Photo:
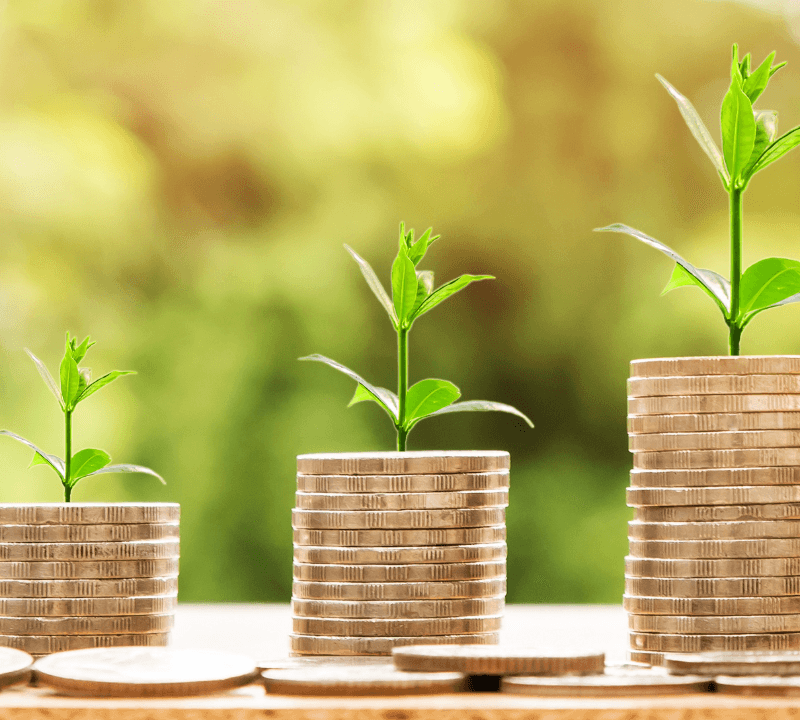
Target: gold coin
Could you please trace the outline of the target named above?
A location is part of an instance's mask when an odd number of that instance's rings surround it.
[[[633,470],[630,474],[631,485],[637,487],[674,487],[745,486],[800,485],[800,467],[772,467],[770,468],[738,468],[679,470]]]
[[[99,616],[142,615],[173,613],[177,606],[177,593],[168,595],[135,597],[101,598],[0,598],[0,615],[18,617]]]
[[[735,412],[729,413],[655,415],[628,415],[627,424],[629,434],[646,433],[685,433],[737,431],[784,430],[800,429],[800,412]]]
[[[683,540],[721,539],[784,538],[800,538],[800,521],[784,520],[767,521],[655,523],[633,521],[628,523],[629,538],[638,539]]]
[[[634,511],[634,519],[643,522],[695,522],[712,521],[716,522],[729,521],[784,520],[796,519],[800,518],[800,503],[780,504],[734,505],[703,506],[636,507]]]
[[[293,577],[297,580],[312,580],[324,582],[410,582],[452,580],[465,580],[500,577],[505,577],[506,567],[505,560],[494,562],[442,564],[361,565],[314,564],[294,563]]]
[[[113,635],[164,632],[170,631],[174,623],[174,613],[159,615],[152,614],[142,615],[93,617],[89,616],[65,617],[0,617],[0,633],[14,635],[90,635],[109,634]]]
[[[800,356],[705,356],[693,357],[636,359],[630,362],[630,376],[649,377],[693,375],[727,375],[770,374],[800,374]]]
[[[683,634],[723,634],[728,635],[743,634],[800,632],[800,614],[770,615],[724,616],[689,616],[633,614],[628,613],[628,624],[630,629],[638,632]]]
[[[500,684],[500,692],[523,695],[569,697],[619,697],[675,695],[710,691],[712,687],[712,678],[691,676],[677,677],[650,671],[651,674],[611,674],[553,677],[502,677]]]
[[[451,492],[508,489],[509,485],[509,470],[501,470],[492,472],[474,473],[422,474],[387,475],[313,475],[297,474],[297,488],[299,492],[318,493],[355,493],[359,494],[382,493],[410,493]]]
[[[508,491],[504,490],[415,493],[373,493],[361,494],[353,493],[341,494],[296,492],[296,506],[300,509],[346,511],[373,511],[416,510],[483,507],[503,507],[508,505]]]
[[[510,453],[503,451],[415,451],[409,452],[346,453],[330,454],[313,454],[297,456],[297,473],[313,475],[366,475],[435,474],[507,470],[510,465]]]
[[[176,503],[71,503],[50,503],[0,504],[0,523],[15,525],[56,524],[123,524],[166,523],[179,522],[180,506]]]
[[[296,634],[327,636],[367,637],[412,637],[481,633],[499,631],[502,619],[502,615],[490,616],[445,618],[380,619],[315,618],[293,617],[293,630]]]
[[[157,559],[155,560],[64,562],[0,562],[0,578],[15,579],[55,579],[147,577],[174,575],[178,574],[178,559]]]
[[[723,676],[715,677],[714,685],[716,692],[733,695],[767,697],[800,697],[800,679],[793,677],[757,676],[743,677]]]
[[[729,578],[650,578],[625,576],[625,590],[626,594],[643,596],[701,598],[775,596],[800,596],[800,577],[751,577]]]
[[[375,564],[450,563],[494,561],[505,559],[507,555],[506,542],[486,544],[437,546],[429,547],[359,547],[355,548],[345,547],[326,547],[294,546],[295,562],[318,564]]]
[[[769,558],[746,558],[738,559],[732,558],[708,559],[657,559],[625,557],[625,570],[630,576],[643,577],[676,578],[680,577],[707,578],[730,577],[738,578],[749,577],[787,577],[796,575],[800,576],[800,558],[793,557]]]
[[[39,684],[55,688],[62,692],[98,697],[122,696],[145,697],[193,696],[222,692],[251,683],[259,676],[252,660],[240,655],[212,650],[180,650],[157,647],[111,647],[80,650],[50,656],[37,661],[35,669]]]
[[[628,399],[628,411],[630,415],[646,415],[663,416],[714,413],[726,414],[737,413],[780,413],[800,411],[800,395],[769,394],[755,395],[737,394],[739,395],[690,395],[643,397],[632,397]]]
[[[505,578],[483,580],[446,582],[401,583],[328,583],[297,581],[293,582],[293,598],[345,600],[393,600],[416,599],[452,599],[496,596],[505,592]]]
[[[666,597],[643,597],[623,595],[623,606],[627,611],[639,614],[672,615],[777,615],[800,613],[800,596],[769,597],[736,597],[714,598]]]
[[[706,673],[711,675],[742,676],[752,676],[767,675],[771,676],[800,675],[800,652],[796,651],[776,652],[762,651],[758,652],[714,652],[678,655],[665,655],[664,665],[671,673],[682,674]]]
[[[344,546],[348,547],[363,546],[416,546],[482,544],[506,541],[506,528],[504,524],[494,526],[470,528],[446,528],[362,530],[326,529],[321,530],[307,529],[294,529],[293,534],[294,543],[298,545],[323,546]]]
[[[650,452],[690,450],[743,449],[763,448],[800,447],[800,430],[765,430],[761,431],[706,432],[702,433],[666,433],[634,434],[629,436],[629,451],[634,452]]]
[[[632,557],[647,558],[701,558],[705,559],[716,558],[791,558],[800,554],[800,539],[794,539],[710,540],[691,541],[673,540],[658,541],[652,540],[629,540],[629,551]]]
[[[267,692],[285,695],[324,696],[383,696],[436,694],[460,692],[466,688],[466,677],[459,673],[406,673],[395,670],[393,666],[387,663],[383,666],[367,665],[339,665],[332,667],[309,667],[269,670],[262,673]]]
[[[327,529],[356,529],[453,528],[482,527],[502,524],[505,520],[505,508],[469,508],[463,509],[370,511],[318,511],[294,509],[292,513],[292,523],[294,528]]]
[[[0,596],[8,598],[124,598],[140,596],[163,595],[176,593],[178,588],[177,574],[160,577],[146,578],[43,580],[0,580]]]
[[[644,469],[684,469],[739,467],[769,467],[791,465],[800,463],[800,447],[784,448],[739,449],[727,450],[690,450],[634,453],[633,458],[634,467]]]
[[[800,649],[800,633],[768,633],[723,635],[697,634],[691,635],[630,632],[631,647],[637,650],[667,652],[741,651],[760,650],[793,650]]]
[[[664,653],[644,652],[640,652],[632,651],[627,654],[632,662],[637,662],[654,666],[659,666],[663,665],[664,659]]]
[[[110,560],[173,559],[179,556],[179,542],[174,540],[95,543],[0,543],[0,562],[13,561],[77,561]]]
[[[505,605],[504,594],[493,597],[446,600],[369,601],[343,601],[292,599],[293,615],[301,617],[324,617],[392,619],[447,617],[487,615],[496,615],[502,613]]]
[[[17,648],[34,655],[41,655],[93,647],[144,646],[164,646],[168,643],[169,633],[149,633],[118,635],[13,635],[0,634],[0,646]]]
[[[661,487],[652,488],[638,487],[627,488],[626,498],[629,506],[695,506],[718,505],[752,505],[786,503],[800,503],[800,485],[777,485],[772,486],[696,487],[671,487],[667,488]]]
[[[553,675],[599,673],[604,671],[605,653],[562,648],[542,648],[497,646],[443,645],[416,645],[392,650],[395,667],[401,670],[418,672],[454,671],[472,675]]]
[[[421,637],[329,637],[292,634],[290,638],[291,653],[301,655],[389,655],[394,647],[405,645],[415,645],[420,643]],[[497,644],[500,633],[488,632],[478,634],[443,636],[433,636],[424,638],[425,644]]]
[[[628,379],[627,387],[629,397],[673,396],[719,394],[793,394],[800,393],[800,376],[781,374],[748,374],[746,375],[707,375],[660,377],[632,377]]]
[[[126,542],[141,540],[179,539],[179,523],[167,523],[98,525],[0,525],[0,542],[7,543],[91,543]]]

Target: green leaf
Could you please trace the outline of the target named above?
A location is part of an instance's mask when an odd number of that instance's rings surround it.
[[[763,61],[761,65],[744,79],[742,89],[752,103],[760,96],[766,87],[771,75],[770,70],[776,53],[773,52]]]
[[[71,410],[74,408],[80,381],[80,377],[77,364],[71,353],[69,346],[60,366],[61,393],[66,410]]]
[[[714,272],[696,268],[669,247],[642,232],[623,224],[618,223],[602,228],[596,228],[596,232],[615,232],[629,235],[658,250],[673,260],[697,280],[699,285],[713,298],[727,319],[730,306],[730,284],[726,279]],[[671,288],[672,279],[664,292]]]
[[[59,388],[56,382],[43,362],[36,357],[31,351],[26,348],[25,351],[34,362],[40,375],[43,379],[48,387],[57,399],[63,410],[64,407],[64,402]]]
[[[335,361],[319,354],[314,354],[309,356],[298,358],[302,361],[314,361],[324,363],[338,370],[351,378],[361,385],[372,395],[374,400],[390,415],[395,423],[397,423],[399,401],[396,395],[390,391],[373,385],[363,379],[355,372]]]
[[[732,54],[731,77],[732,80],[738,80],[741,85],[743,78],[742,69],[739,62],[738,57],[738,45],[734,44],[732,47]]]
[[[718,298],[709,289],[706,285],[691,274],[682,266],[676,263],[671,277],[661,294],[662,296],[674,289],[685,286],[695,286],[700,288],[716,302],[718,302]],[[714,277],[717,283],[722,286],[728,283],[726,279],[710,270],[697,270],[706,278]]]
[[[770,78],[788,63],[784,61],[775,66],[771,68],[770,73]]]
[[[760,311],[782,302],[791,297],[800,293],[800,261],[782,258],[769,258],[760,261],[749,267],[742,275],[740,290],[740,319],[751,313]]]
[[[432,228],[428,228],[425,232],[408,250],[409,259],[413,262],[416,267],[425,255],[429,246],[441,236],[431,236]]]
[[[91,342],[88,335],[79,346],[74,349],[73,356],[76,362],[76,363],[80,363],[86,355],[87,350],[95,344],[95,342]]]
[[[142,466],[130,464],[117,464],[110,465],[94,471],[83,477],[91,477],[99,474],[118,473],[132,473],[147,474],[157,478],[161,483],[167,485],[163,477],[152,469]]]
[[[418,282],[414,264],[409,258],[405,251],[400,251],[393,262],[391,275],[394,307],[401,326],[406,327],[416,299]]]
[[[779,159],[800,144],[800,126],[794,128],[770,144],[755,163],[750,171],[747,180],[762,169]]]
[[[756,123],[756,132],[753,150],[746,166],[742,174],[743,178],[748,179],[752,174],[752,169],[758,159],[769,145],[775,138],[777,126],[777,113],[774,111],[760,111],[755,115]]]
[[[0,435],[8,436],[18,441],[31,449],[42,458],[42,460],[55,470],[63,482],[65,471],[65,464],[63,460],[56,456],[48,454],[43,451],[31,442],[20,436],[10,431],[4,430],[0,430]],[[40,461],[35,464],[41,464]]]
[[[750,74],[751,61],[751,57],[750,52],[744,56],[739,64],[740,74],[743,79],[746,79]]]
[[[451,404],[460,397],[461,393],[453,383],[439,379],[426,379],[416,383],[408,389],[406,400],[406,427],[411,427],[418,420]]]
[[[33,457],[28,467],[28,469],[41,465],[47,465],[52,467],[48,460],[41,455],[37,452],[35,452]]]
[[[475,275],[465,274],[439,287],[424,300],[414,312],[409,320],[412,322],[422,315],[429,311],[449,297],[463,289],[473,282],[481,281],[487,279],[494,279],[494,276],[486,275]]]
[[[727,186],[730,179],[721,154],[708,130],[692,104],[668,82],[662,76],[657,74],[657,78],[677,103],[679,110],[692,134],[710,159]]]
[[[366,401],[375,402],[385,410],[384,403],[379,402],[374,395],[361,384],[357,384],[355,392],[347,406],[348,408],[358,403]],[[375,390],[379,397],[383,398],[390,407],[399,406],[399,401],[394,393],[386,388],[378,387],[374,387]]]
[[[756,124],[751,103],[746,94],[742,91],[738,78],[734,78],[723,100],[721,114],[721,123],[723,151],[726,166],[732,181],[736,183],[749,160],[753,150],[756,132]]]
[[[84,400],[105,386],[122,376],[136,374],[134,371],[112,371],[100,377],[85,388],[75,400],[75,405]]]
[[[393,324],[396,328],[398,324],[398,319],[391,301],[377,276],[369,264],[362,258],[351,248],[345,244],[345,248],[357,263],[368,285],[383,306],[392,321]]]
[[[417,280],[418,278],[417,292],[414,306],[410,314],[413,316],[421,304],[433,290],[434,275],[432,271],[417,271]]]
[[[72,486],[81,478],[93,473],[109,464],[111,459],[107,453],[98,449],[87,448],[80,451],[73,456],[68,480],[68,484]]]
[[[524,414],[512,406],[502,403],[490,401],[477,400],[454,403],[426,416],[428,418],[449,413],[462,412],[474,412],[495,411],[504,412],[515,415],[523,419],[530,427],[535,427],[530,419]]]

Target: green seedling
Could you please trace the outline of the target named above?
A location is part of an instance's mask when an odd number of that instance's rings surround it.
[[[164,478],[150,468],[128,464],[109,464],[112,458],[103,450],[88,448],[72,454],[72,417],[77,405],[99,390],[123,375],[136,374],[132,371],[112,371],[91,382],[91,369],[78,366],[91,346],[95,344],[87,337],[80,344],[67,333],[65,354],[60,366],[60,384],[56,382],[43,362],[26,349],[46,384],[58,401],[65,418],[65,460],[57,456],[48,454],[26,439],[10,431],[0,429],[0,434],[14,438],[34,451],[34,456],[30,466],[48,465],[56,472],[64,488],[65,501],[70,502],[72,489],[80,479],[96,475],[110,473],[142,473],[152,475],[165,484]]]
[[[456,402],[461,394],[454,384],[446,380],[429,378],[408,386],[409,333],[415,321],[445,300],[474,282],[494,278],[488,275],[473,275],[465,274],[434,289],[434,280],[432,271],[416,269],[429,247],[439,236],[433,236],[431,227],[415,241],[413,228],[407,234],[401,222],[398,253],[393,263],[391,274],[392,298],[390,299],[371,266],[351,248],[345,244],[346,249],[357,263],[367,283],[386,311],[397,334],[398,360],[398,390],[396,394],[385,388],[374,386],[348,368],[322,355],[316,354],[299,359],[323,362],[345,374],[357,382],[356,391],[348,406],[364,401],[374,401],[389,415],[397,431],[397,451],[406,451],[407,438],[412,428],[421,420],[454,412],[501,411],[517,415],[532,427],[531,421],[517,409],[507,404],[481,400]]]
[[[597,230],[625,233],[660,251],[676,262],[672,275],[662,294],[683,286],[698,286],[719,306],[729,330],[729,349],[731,355],[739,355],[741,333],[756,315],[768,309],[800,301],[800,261],[783,258],[767,258],[757,262],[742,272],[742,229],[743,195],[753,177],[800,144],[800,126],[777,138],[777,112],[769,110],[754,110],[753,104],[764,91],[770,79],[785,63],[773,65],[775,53],[770,54],[756,69],[751,70],[749,53],[739,62],[738,46],[734,44],[732,53],[731,84],[722,102],[721,119],[722,153],[718,148],[692,104],[661,76],[656,76],[676,102],[689,129],[713,164],[729,197],[730,233],[730,281],[713,271],[696,268],[669,247],[640,231],[622,224],[614,224]]]

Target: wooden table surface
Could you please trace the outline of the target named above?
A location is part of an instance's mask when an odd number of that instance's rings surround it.
[[[800,717],[800,699],[762,698],[741,698],[710,693],[646,698],[541,698],[493,693],[469,693],[434,696],[373,698],[309,698],[267,695],[261,686],[252,686],[229,693],[203,698],[135,700],[64,697],[46,689],[12,688],[0,692],[0,719],[35,718],[39,720],[151,720],[157,718],[168,720],[373,720],[643,720],[733,720],[762,718],[772,720]],[[287,657],[291,616],[287,605],[180,605],[172,645],[181,648],[215,648],[241,652],[259,660]],[[621,607],[580,605],[570,606],[508,606],[502,636],[505,641],[529,645],[574,644],[585,649],[603,648],[609,660],[624,660],[627,644],[625,615]]]

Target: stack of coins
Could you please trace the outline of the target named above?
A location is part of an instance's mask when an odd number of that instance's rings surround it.
[[[396,645],[443,643],[496,644],[505,598],[506,563],[505,518],[509,486],[509,453],[491,452],[423,452],[367,453],[298,456],[296,508],[293,512],[294,546],[293,622],[292,653],[302,655],[388,655]]]
[[[179,504],[126,504],[55,503],[51,504],[0,504],[0,646],[17,648],[36,656],[82,648],[139,645],[166,645],[176,609],[179,548]]]
[[[626,560],[626,594],[623,601],[629,613],[631,659],[661,664],[664,653],[800,649],[800,365],[800,356],[682,358],[633,361],[629,383],[629,439],[634,461],[627,503],[636,509],[634,519],[629,525],[629,556]]]

